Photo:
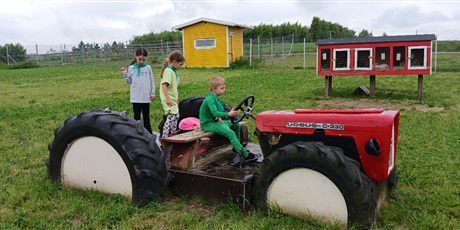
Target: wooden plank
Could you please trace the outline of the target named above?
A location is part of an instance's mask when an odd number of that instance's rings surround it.
[[[164,142],[177,143],[186,143],[191,142],[204,137],[209,137],[215,134],[211,132],[206,132],[202,130],[194,130],[192,131],[191,131],[183,133],[165,138],[163,138],[160,140]]]
[[[214,135],[214,133],[212,132],[208,132],[201,130],[194,130],[192,131],[186,132],[172,136],[166,138],[162,138],[161,141],[167,143],[186,143],[190,142],[195,141],[204,137],[210,137]],[[249,122],[240,122],[240,125],[245,125]]]

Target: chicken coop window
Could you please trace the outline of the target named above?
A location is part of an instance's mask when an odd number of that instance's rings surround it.
[[[403,46],[398,46],[393,48],[393,69],[396,70],[404,70],[405,64],[405,58],[406,56],[405,51],[405,47]]]
[[[197,39],[194,41],[194,45],[195,49],[211,49],[216,48],[216,39]]]
[[[344,49],[334,49],[333,56],[333,61],[334,59],[333,66],[333,70],[349,70],[350,68],[350,49],[348,48]]]
[[[425,46],[420,46],[410,47],[409,45],[409,55],[408,68],[411,69],[425,69],[427,66],[427,47]]]
[[[330,49],[321,49],[321,66],[321,70],[330,70]]]
[[[372,48],[356,48],[355,51],[355,69],[358,70],[371,70],[372,68]]]
[[[376,48],[375,59],[375,68],[378,70],[388,70],[390,65],[390,47],[378,47]]]

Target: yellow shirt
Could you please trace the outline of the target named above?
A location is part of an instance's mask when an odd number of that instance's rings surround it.
[[[176,114],[179,112],[178,105],[178,92],[177,88],[179,83],[179,78],[176,74],[176,71],[172,69],[172,68],[168,66],[164,71],[163,73],[163,77],[161,78],[160,87],[160,96],[162,105],[165,112],[165,114]],[[167,83],[168,85],[168,93],[170,98],[173,102],[172,106],[167,105],[166,101],[166,97],[162,88],[163,87],[163,83]]]

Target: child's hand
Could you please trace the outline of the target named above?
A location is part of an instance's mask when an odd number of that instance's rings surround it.
[[[121,72],[125,72],[126,71],[126,67],[124,66],[122,66],[120,70]]]
[[[167,100],[166,98],[166,104],[169,106],[173,106],[173,101],[172,100],[168,98]]]
[[[217,122],[222,123],[223,122],[222,118],[218,117],[215,118],[215,119]]]
[[[150,100],[153,101],[157,98],[154,96],[150,96]]]
[[[240,114],[240,110],[234,110],[232,107],[231,111],[228,112],[228,116],[230,117],[234,117],[239,115]]]

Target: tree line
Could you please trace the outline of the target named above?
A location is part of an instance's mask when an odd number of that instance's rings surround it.
[[[26,50],[23,45],[19,44],[21,43],[15,43],[17,44],[9,43],[11,44],[0,45],[0,63],[10,63],[21,62],[25,60],[26,60]]]
[[[265,24],[262,23],[252,29],[245,28],[243,32],[243,39],[249,39],[264,38],[285,36],[294,34],[295,42],[302,42],[305,37],[307,42],[315,42],[320,39],[335,38],[348,38],[359,37],[374,36],[370,32],[363,29],[357,36],[355,31],[339,24],[326,21],[314,16],[309,27],[298,22],[294,23],[287,22],[279,25]]]
[[[309,42],[315,42],[319,39],[334,38],[346,38],[359,37],[374,36],[370,32],[364,29],[357,35],[355,31],[336,23],[329,22],[316,17],[314,17],[309,27],[297,22],[293,23],[287,22],[279,25],[267,24],[262,23],[252,28],[244,28],[243,33],[243,39],[245,40],[261,38],[266,38],[286,36],[294,34],[295,42],[301,42],[304,38]],[[146,44],[170,41],[181,41],[182,37],[182,33],[178,31],[162,31],[164,32],[157,33],[153,32],[139,36],[135,36],[131,42],[131,44],[138,44],[142,43]]]
[[[315,42],[320,39],[335,38],[348,38],[373,36],[372,32],[365,29],[361,30],[358,34],[353,30],[336,23],[323,20],[314,16],[309,26],[303,25],[298,22],[293,23],[289,22],[283,23],[279,25],[267,24],[262,23],[252,28],[245,28],[243,31],[243,39],[246,41],[250,39],[265,38],[272,38],[286,36],[294,34],[295,42],[303,42],[304,37],[307,42]],[[118,53],[122,52],[126,46],[139,46],[139,44],[157,44],[161,42],[173,42],[182,41],[182,33],[179,31],[163,31],[161,32],[152,32],[137,36],[135,36],[130,40],[126,44],[122,42],[115,42],[102,44],[92,43],[85,43],[82,41],[76,46],[71,48],[72,52],[77,53],[92,51],[100,51]],[[13,61],[14,56],[14,62],[20,62],[26,60],[26,50],[20,43],[10,44],[0,45],[0,63],[5,63]],[[460,51],[460,41],[438,41],[438,51],[447,52]],[[381,36],[387,36],[385,32]]]

